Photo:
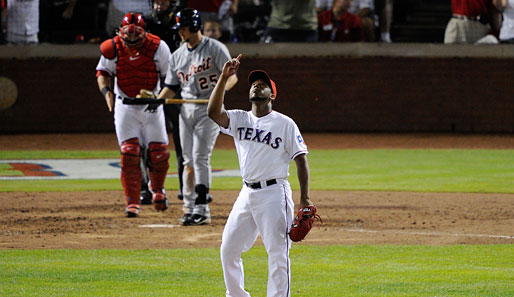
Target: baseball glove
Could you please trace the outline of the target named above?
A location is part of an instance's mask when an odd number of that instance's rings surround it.
[[[156,98],[155,94],[151,91],[146,89],[141,89],[139,94],[135,96],[137,97],[135,98],[147,98],[156,99]],[[154,113],[159,105],[160,104],[149,104],[145,111],[151,112]]]
[[[303,240],[310,230],[313,224],[316,219],[322,223],[321,217],[316,213],[318,211],[314,205],[311,205],[303,208],[300,208],[293,222],[289,235],[292,241],[297,242]]]

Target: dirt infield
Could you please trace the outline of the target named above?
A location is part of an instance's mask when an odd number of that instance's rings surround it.
[[[213,191],[214,201],[211,205],[213,220],[212,225],[197,227],[182,227],[178,225],[181,203],[170,193],[171,208],[164,212],[157,212],[150,206],[144,206],[140,218],[130,219],[123,217],[124,204],[122,191],[103,191],[105,192],[1,193],[0,215],[0,249],[32,249],[73,248],[82,249],[105,248],[141,249],[148,248],[219,247],[223,227],[238,191]],[[514,243],[514,194],[413,193],[409,192],[321,191],[311,191],[311,196],[324,220],[324,224],[313,229],[303,244],[471,244]],[[380,134],[374,135],[352,134],[303,135],[310,148],[475,148],[514,149],[514,137],[506,135],[460,135],[404,134],[398,135]],[[0,151],[5,150],[88,149],[118,149],[114,134],[90,134],[84,135],[62,134],[58,135],[0,135]],[[233,148],[231,140],[223,135],[216,144],[217,149]],[[298,191],[293,195],[298,202]]]

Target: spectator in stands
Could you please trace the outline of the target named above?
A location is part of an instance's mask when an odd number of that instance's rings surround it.
[[[271,0],[271,14],[269,23],[262,40],[266,43],[277,42],[316,42],[318,41],[316,0],[304,0],[300,1],[280,0]]]
[[[218,21],[221,25],[222,37],[219,39],[224,42],[232,41],[234,33],[234,24],[233,17],[238,11],[238,6],[239,0],[187,0],[187,6],[196,9],[200,14],[205,25],[206,21]]]
[[[22,1],[12,0],[7,0],[7,15],[6,13],[7,21],[7,26],[6,30],[7,36],[7,43],[12,44],[35,44],[39,43],[38,35],[39,29],[39,0],[26,0]]]
[[[151,16],[152,12],[152,8],[150,2],[146,0],[112,0],[109,2],[108,11],[106,25],[106,31],[107,35],[111,37],[115,35],[115,31],[119,26],[119,20],[123,18],[125,14],[131,11],[139,12],[143,13],[145,18]]]
[[[475,43],[485,37],[492,32],[498,32],[500,24],[500,13],[494,6],[491,0],[452,0],[452,17],[448,23],[445,31],[444,42],[446,44],[461,43]]]
[[[331,10],[318,12],[318,20],[319,40],[322,41],[351,42],[364,41],[364,34],[362,30],[361,21],[359,17],[348,12],[352,0],[334,0],[332,8]]]
[[[366,41],[371,42],[375,41],[375,32],[374,9],[374,0],[353,0],[348,11],[351,13],[356,15],[360,17],[363,31],[364,31],[365,39]]]
[[[238,13],[234,17],[234,33],[233,42],[246,42],[244,43],[258,42],[263,39],[262,37],[269,21],[269,17],[271,13],[271,9],[270,0],[239,0]]]
[[[104,30],[105,22],[105,7],[103,17],[100,16],[100,6],[106,7],[107,0],[42,0],[40,3],[40,31],[39,36],[40,42],[61,43],[80,43],[85,42],[98,43],[105,34]]]
[[[380,32],[380,37],[379,42],[390,43],[392,42],[390,34],[390,30],[393,16],[393,0],[375,0],[374,7],[375,5],[375,11],[378,16]]]
[[[218,21],[206,21],[204,25],[204,34],[205,36],[219,40],[222,36],[221,25]]]
[[[105,26],[107,15],[107,7],[110,0],[69,0],[69,3],[62,15],[63,19],[70,20],[72,28],[71,29],[72,37],[74,42],[80,42],[97,43],[106,38]],[[75,5],[72,4],[76,1]]]
[[[503,21],[502,21],[499,35],[499,39],[501,43],[505,43],[514,44],[514,0],[493,0],[494,5],[498,11],[502,12],[503,17]]]

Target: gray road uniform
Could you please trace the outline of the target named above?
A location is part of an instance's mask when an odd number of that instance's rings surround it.
[[[208,99],[220,75],[224,65],[231,58],[228,48],[221,42],[203,35],[201,41],[194,49],[189,49],[185,42],[171,55],[165,83],[168,87],[180,85],[181,89],[181,95],[183,99]],[[195,201],[199,193],[210,188],[211,182],[211,174],[210,157],[217,138],[219,134],[219,126],[207,116],[207,104],[186,103],[182,105],[180,113],[180,136],[185,166],[194,167],[195,183],[195,189],[189,189],[184,181],[184,207],[190,213],[196,213]]]

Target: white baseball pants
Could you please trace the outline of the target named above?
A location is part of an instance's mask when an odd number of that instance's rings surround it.
[[[244,272],[241,254],[249,250],[253,245],[260,233],[268,256],[268,274],[267,297],[290,297],[290,266],[289,251],[291,244],[288,234],[294,216],[293,212],[294,208],[291,189],[287,179],[279,179],[278,183],[261,189],[251,189],[244,185],[225,224],[220,253],[225,282],[227,290],[226,297],[247,297],[251,295],[244,289]]]
[[[184,165],[194,168],[195,185],[202,184],[210,188],[212,178],[211,171],[210,158],[217,138],[219,134],[219,126],[207,116],[206,105],[194,104],[183,104],[181,110],[179,121],[179,130],[183,156],[184,160]],[[195,204],[196,194],[194,188],[190,189],[184,182],[183,192],[184,196],[184,205],[192,211]],[[188,174],[185,170],[183,174]],[[186,176],[183,180],[187,180]]]
[[[148,148],[148,144],[151,142],[155,142],[168,144],[168,136],[166,131],[164,114],[162,105],[157,108],[156,112],[153,113],[144,111],[148,105],[127,105],[122,103],[121,99],[115,99],[114,118],[116,133],[119,145],[126,140],[137,137],[141,146]]]

